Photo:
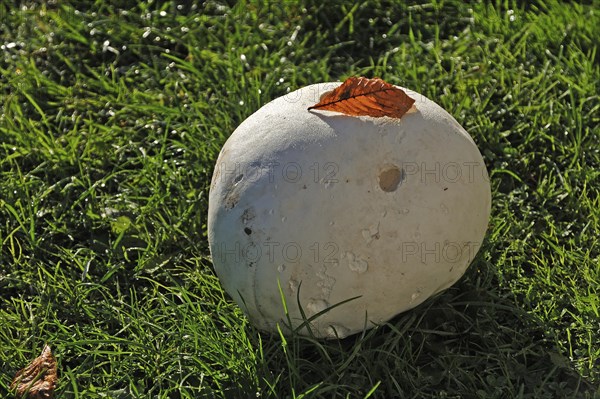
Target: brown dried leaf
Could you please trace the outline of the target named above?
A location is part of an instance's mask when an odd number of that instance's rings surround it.
[[[50,347],[46,344],[40,356],[35,359],[26,367],[18,372],[15,377],[10,386],[11,390],[15,391],[17,398],[28,399],[51,399],[57,384],[57,365],[56,360],[51,351]]]
[[[363,77],[350,77],[341,85],[332,91],[325,93],[317,104],[308,108],[308,110],[325,110],[339,112],[347,115],[356,116],[364,116],[381,117],[386,116],[396,118],[400,118],[412,108],[415,100],[410,97],[402,90],[378,78],[370,79]]]

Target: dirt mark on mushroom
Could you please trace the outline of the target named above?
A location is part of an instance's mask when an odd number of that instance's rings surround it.
[[[378,180],[380,188],[385,192],[392,192],[396,190],[401,183],[405,178],[405,174],[404,170],[399,168],[395,165],[385,165],[380,171],[378,176]]]

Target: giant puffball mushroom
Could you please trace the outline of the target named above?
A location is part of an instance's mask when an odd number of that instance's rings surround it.
[[[216,163],[209,196],[208,235],[213,264],[222,285],[259,329],[274,332],[278,325],[285,334],[290,328],[324,338],[341,338],[385,322],[394,316],[418,305],[433,295],[451,286],[462,276],[482,244],[490,213],[491,194],[488,176],[482,157],[471,137],[448,112],[421,94],[402,88],[415,101],[413,110],[400,118],[351,116],[328,111],[306,110],[318,101],[322,94],[337,87],[340,83],[323,83],[308,86],[271,101],[245,120],[225,143]]]

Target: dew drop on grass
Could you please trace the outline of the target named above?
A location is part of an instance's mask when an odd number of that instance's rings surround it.
[[[509,9],[508,11],[507,9],[507,14],[509,17],[509,21],[512,22],[515,20],[514,10],[513,9]]]

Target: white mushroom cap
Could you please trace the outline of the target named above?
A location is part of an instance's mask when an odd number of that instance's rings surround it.
[[[208,236],[214,266],[224,288],[245,311],[256,327],[275,332],[277,324],[287,324],[282,295],[294,327],[302,325],[302,311],[309,317],[351,298],[359,297],[327,311],[311,322],[313,333],[321,337],[343,337],[386,321],[399,313],[416,306],[434,294],[449,287],[461,277],[473,259],[483,240],[489,218],[491,197],[488,175],[481,155],[468,133],[440,106],[418,93],[403,88],[415,101],[416,112],[406,114],[401,119],[348,116],[328,111],[307,111],[308,107],[318,102],[321,94],[336,87],[340,83],[325,83],[308,86],[268,103],[243,122],[224,145],[217,161],[209,197]]]

